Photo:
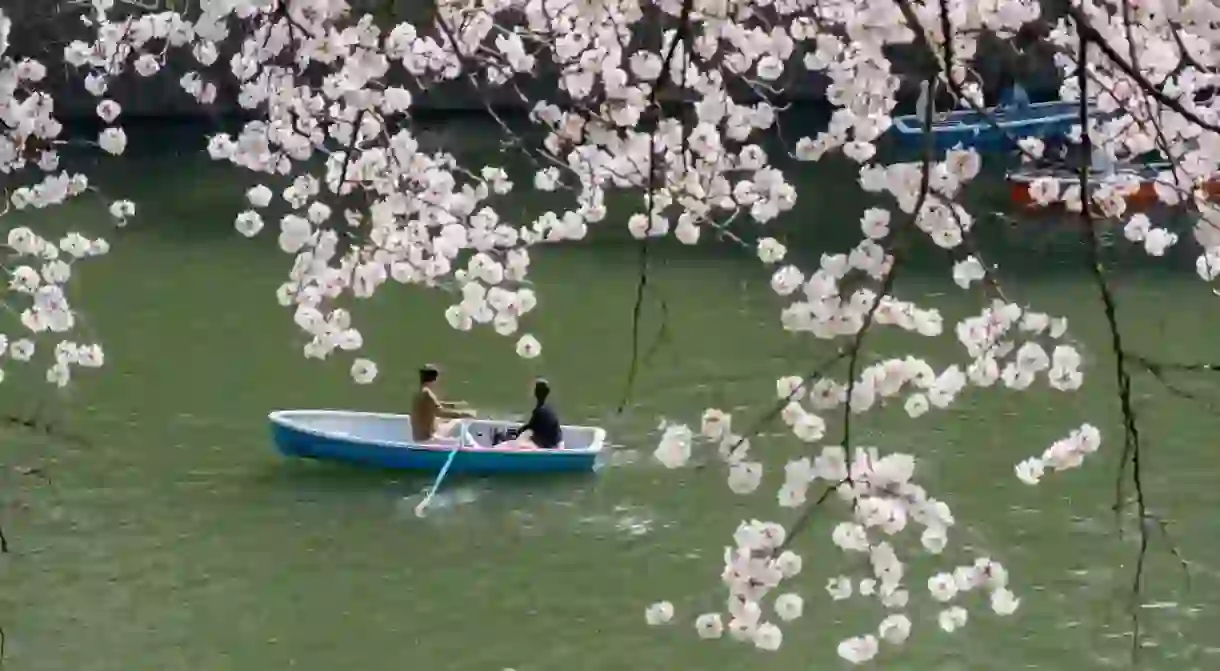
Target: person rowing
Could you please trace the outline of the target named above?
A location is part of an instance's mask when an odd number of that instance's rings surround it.
[[[436,392],[440,375],[439,369],[431,365],[424,365],[419,372],[420,387],[413,398],[410,418],[412,427],[413,439],[416,443],[449,443],[458,441],[457,433],[461,427],[460,419],[474,418],[474,412],[465,406],[465,402],[447,402],[439,399]]]

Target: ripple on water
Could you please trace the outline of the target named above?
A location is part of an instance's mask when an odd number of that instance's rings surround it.
[[[442,487],[432,499],[428,506],[428,512],[432,513],[455,508],[475,502],[485,493],[485,488],[475,485],[459,485],[447,488]],[[399,515],[411,518],[415,518],[415,507],[423,500],[427,493],[427,488],[416,493],[402,497],[396,502],[396,511]]]
[[[658,521],[652,511],[642,507],[625,504],[615,505],[611,514],[597,514],[580,517],[576,522],[581,526],[601,531],[609,531],[626,535],[632,537],[640,537],[648,534],[657,528],[667,528],[671,526],[669,522],[662,523]]]
[[[598,462],[594,469],[616,468],[630,465],[639,461],[640,451],[635,449],[626,449],[613,446],[607,446],[608,450]]]
[[[1072,569],[1067,573],[1079,582],[1081,587],[1108,587],[1114,585],[1118,579],[1118,573],[1113,567],[1105,566],[1096,566],[1089,568],[1084,568]]]
[[[1085,534],[1096,535],[1107,535],[1113,532],[1113,526],[1106,523],[1094,517],[1086,516],[1073,515],[1070,520],[1070,527],[1072,531]]]

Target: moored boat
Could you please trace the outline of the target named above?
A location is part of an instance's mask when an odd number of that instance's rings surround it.
[[[981,113],[973,109],[961,109],[934,115],[930,127],[933,146],[939,152],[959,145],[969,148],[992,150],[1011,148],[1013,141],[1028,137],[1034,137],[1046,140],[1066,137],[1073,125],[1078,123],[1080,117],[1077,103],[1060,101],[1005,105],[988,108]],[[893,129],[899,141],[910,148],[923,148],[925,141],[925,124],[920,114],[910,114],[893,118]]]
[[[1220,180],[1214,178],[1200,185],[1177,186],[1172,178],[1170,163],[1157,162],[1144,164],[1129,164],[1103,168],[1090,172],[1089,178],[1090,190],[1111,189],[1126,200],[1127,209],[1137,211],[1151,208],[1161,201],[1157,190],[1174,189],[1189,192],[1201,187],[1211,200],[1220,199]],[[1057,183],[1057,191],[1060,195],[1067,189],[1080,184],[1079,172],[1068,167],[1043,168],[1031,167],[1013,171],[1008,174],[1012,200],[1019,207],[1034,209],[1063,206],[1057,198],[1048,204],[1039,193],[1040,185],[1045,186],[1052,180]]]
[[[511,442],[493,445],[494,437],[520,424],[506,421],[472,419],[459,422],[462,435],[454,437],[455,442],[417,443],[411,440],[410,415],[332,410],[280,410],[269,414],[273,438],[280,452],[286,456],[344,462],[389,469],[440,471],[456,450],[449,471],[456,473],[535,473],[591,471],[604,447],[606,433],[601,427],[563,426],[563,443],[556,449],[542,449]]]

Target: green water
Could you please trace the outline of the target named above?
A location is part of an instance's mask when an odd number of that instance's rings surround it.
[[[527,327],[545,343],[543,357],[528,363],[512,355],[512,338],[453,332],[443,322],[444,298],[394,285],[354,309],[382,373],[375,386],[351,385],[345,361],[306,361],[289,313],[273,299],[290,259],[274,248],[274,235],[247,242],[230,228],[244,185],[194,153],[151,151],[107,166],[100,180],[109,193],[135,198],[142,209],[131,227],[114,235],[112,256],[80,266],[76,298],[107,345],[107,368],[83,378],[64,396],[34,392],[10,369],[3,402],[14,413],[42,412],[84,442],[7,430],[0,445],[2,520],[14,551],[0,558],[0,621],[8,637],[4,669],[37,671],[429,669],[464,670],[839,668],[834,648],[840,638],[871,631],[884,615],[874,603],[832,602],[822,587],[833,574],[856,570],[828,543],[832,516],[821,514],[799,544],[807,567],[795,584],[807,599],[805,618],[785,627],[785,648],[770,654],[727,641],[699,642],[689,624],[695,614],[721,606],[720,552],[740,518],[773,518],[781,464],[800,449],[771,425],[753,448],[774,469],[759,495],[730,495],[718,467],[668,472],[649,459],[662,417],[693,422],[704,407],[732,409],[742,422],[768,411],[776,376],[808,371],[829,350],[825,344],[781,331],[767,274],[756,261],[725,247],[654,250],[642,335],[646,349],[663,333],[623,413],[617,413],[630,358],[631,312],[639,268],[637,248],[616,239],[540,252],[531,271],[542,300]],[[987,553],[1009,566],[1022,606],[1014,618],[1000,622],[977,596],[965,631],[942,634],[922,585],[932,565],[912,566],[914,634],[905,649],[884,648],[874,668],[928,670],[1103,669],[1130,664],[1129,595],[1138,541],[1111,513],[1120,444],[1107,341],[1094,288],[1073,266],[1079,252],[1024,230],[1028,247],[1012,293],[1053,313],[1068,313],[1093,375],[1081,393],[971,391],[957,407],[913,422],[897,406],[857,419],[860,439],[921,456],[920,480],[957,512],[948,567]],[[528,382],[538,372],[552,380],[564,421],[605,425],[616,448],[605,469],[589,479],[454,480],[426,520],[410,513],[429,479],[284,460],[273,451],[263,417],[275,407],[332,407],[404,412],[415,366],[427,360],[443,365],[445,392],[498,415],[526,409]],[[1142,376],[1135,393],[1147,444],[1144,462],[1148,498],[1192,568],[1188,585],[1159,532],[1154,535],[1141,616],[1145,644],[1138,669],[1215,669],[1220,663],[1217,566],[1220,448],[1213,442],[1220,425],[1210,404],[1176,398]],[[1127,264],[1116,279],[1124,328],[1132,348],[1178,360],[1214,359],[1215,297],[1184,272],[1153,273]],[[848,173],[830,169],[802,175],[800,206],[777,231],[807,258],[854,241],[859,199]],[[1013,477],[1012,466],[1087,420],[1099,425],[1108,441],[1085,467],[1027,488]],[[977,302],[939,277],[909,275],[898,295],[929,298],[951,318],[977,311]],[[39,219],[41,227],[105,228],[103,208],[82,202]],[[643,609],[661,597],[674,601],[682,624],[655,630],[644,625]],[[943,365],[962,354],[950,337],[915,344]],[[911,347],[912,337],[882,333],[873,342],[882,352]],[[1220,388],[1207,378],[1185,381],[1205,398],[1220,402]],[[50,480],[18,474],[17,467],[41,469]]]

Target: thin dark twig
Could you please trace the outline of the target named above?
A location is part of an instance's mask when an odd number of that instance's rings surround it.
[[[783,542],[773,551],[777,555],[789,547],[800,533],[808,524],[817,508],[826,502],[831,494],[836,490],[847,481],[841,481],[833,485],[828,485],[814,502],[805,506],[799,515],[790,526]]]
[[[849,345],[838,348],[831,356],[816,365],[810,372],[803,376],[802,383],[794,388],[789,394],[779,400],[768,411],[757,418],[749,430],[743,433],[738,439],[727,451],[726,455],[730,460],[738,449],[747,441],[749,436],[757,434],[765,425],[779,416],[790,402],[808,386],[826,377],[826,373],[832,365],[848,356],[850,349]]]
[[[851,401],[856,375],[856,370],[865,337],[872,325],[876,312],[884,298],[892,289],[899,265],[899,261],[896,257],[879,291],[851,345],[847,350],[849,358],[848,383],[843,415],[843,447],[848,467],[848,475],[845,482],[851,484],[852,451],[850,434],[852,407]],[[789,541],[801,532],[811,518],[813,509],[821,504],[833,488],[829,488],[813,505],[806,505],[801,513],[788,529],[787,537]],[[927,163],[924,171],[926,183],[931,172]],[[915,217],[922,207],[923,197],[917,207]]]
[[[1167,371],[1172,370],[1187,372],[1217,372],[1220,368],[1216,368],[1213,364],[1176,364],[1155,361],[1136,353],[1128,352],[1128,358],[1133,366],[1137,366],[1152,376],[1169,392],[1173,395],[1183,399],[1202,404],[1214,412],[1218,410],[1215,404],[1197,393],[1182,388],[1170,380],[1167,375]]]
[[[650,94],[650,107],[654,115],[654,125],[649,138],[650,145],[647,186],[647,225],[651,227],[654,214],[654,194],[657,187],[656,144],[656,133],[663,116],[659,96],[672,80],[672,66],[679,44],[689,49],[685,43],[689,40],[691,30],[690,21],[693,10],[694,0],[683,0],[678,27],[663,60],[661,72]],[[635,298],[632,309],[632,324],[631,357],[623,396],[616,412],[621,414],[629,401],[638,374],[641,316],[649,278],[649,247],[647,234],[640,242],[639,267]],[[663,301],[663,316],[668,313]]]
[[[849,357],[848,370],[848,384],[844,401],[843,422],[843,447],[847,468],[847,476],[844,481],[828,489],[812,504],[807,504],[797,518],[788,528],[784,547],[807,526],[814,510],[824,502],[831,491],[844,484],[852,485],[853,456],[851,442],[852,397],[856,380],[856,372],[864,340],[873,324],[876,313],[884,299],[892,290],[902,258],[895,248],[892,264],[885,276],[875,298],[870,306],[854,339],[847,351]],[[930,95],[924,121],[924,152],[922,164],[920,188],[917,200],[909,218],[909,224],[896,231],[896,238],[914,227],[931,191],[931,176],[934,159],[934,147],[931,130],[932,118],[932,100]],[[934,75],[929,77],[929,89]],[[853,508],[857,502],[853,498]]]
[[[649,278],[648,242],[645,238],[640,244],[638,275],[636,286],[636,292],[631,314],[632,331],[631,342],[631,355],[627,377],[623,394],[616,412],[622,414],[628,402],[638,374],[639,360],[639,347],[642,310]],[[651,218],[651,205],[648,213]],[[650,204],[652,199],[649,197]]]
[[[1164,536],[1171,553],[1179,563],[1181,569],[1183,573],[1186,590],[1190,590],[1192,580],[1190,568],[1189,564],[1179,550],[1170,533],[1167,522],[1159,516],[1149,513],[1149,519],[1156,523],[1163,536]]]
[[[1116,482],[1115,513],[1119,513],[1124,505],[1123,489],[1128,463],[1130,464],[1139,524],[1139,549],[1133,578],[1131,600],[1129,607],[1133,636],[1131,653],[1134,660],[1140,651],[1141,626],[1136,602],[1142,590],[1149,540],[1145,525],[1147,510],[1142,478],[1140,436],[1137,419],[1131,398],[1131,377],[1128,370],[1127,357],[1117,316],[1117,306],[1101,260],[1100,242],[1092,212],[1090,185],[1090,167],[1087,161],[1082,161],[1078,168],[1081,197],[1081,215],[1085,224],[1083,234],[1091,272],[1101,300],[1115,359],[1114,370],[1124,427],[1124,443]],[[1078,50],[1076,75],[1079,88],[1079,105],[1082,151],[1086,157],[1092,154],[1092,139],[1087,126],[1089,115],[1088,89],[1089,81],[1087,74],[1089,40],[1084,38],[1085,26],[1077,17]],[[1116,59],[1118,54],[1106,54]]]
[[[1128,356],[1133,363],[1137,363],[1155,375],[1161,375],[1168,371],[1195,372],[1220,372],[1220,363],[1199,362],[1195,363],[1180,363],[1155,361],[1136,353],[1128,353]]]
[[[667,300],[661,295],[659,302],[661,313],[661,320],[652,344],[642,357],[642,363],[646,366],[668,340],[669,332],[668,326],[669,308]]]

